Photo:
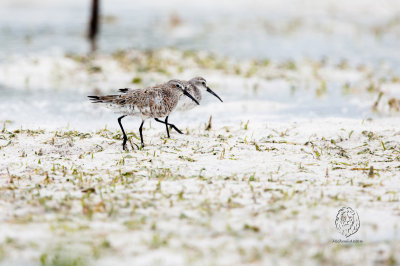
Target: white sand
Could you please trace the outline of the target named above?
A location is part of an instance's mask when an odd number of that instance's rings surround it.
[[[0,238],[9,241],[2,248],[5,265],[12,262],[18,264],[34,261],[42,254],[48,254],[49,259],[59,253],[70,259],[82,258],[97,259],[96,265],[105,265],[117,259],[120,264],[199,264],[272,263],[277,261],[291,263],[353,263],[364,264],[379,260],[388,261],[398,259],[399,215],[399,182],[400,131],[395,129],[398,119],[372,121],[326,119],[300,123],[274,123],[254,125],[250,122],[246,131],[243,125],[218,126],[207,132],[203,127],[191,128],[188,135],[172,134],[172,140],[165,139],[165,133],[159,128],[145,128],[145,141],[147,145],[143,150],[121,151],[120,132],[104,130],[96,132],[78,132],[65,130],[32,132],[1,132],[0,168],[1,186],[1,218],[3,225],[0,231]],[[350,206],[358,212],[361,222],[359,232],[349,238],[364,241],[356,246],[331,243],[335,239],[346,239],[336,231],[334,224],[336,213],[343,206]],[[375,169],[373,175],[368,175],[371,165]],[[95,193],[81,192],[86,189],[93,189]],[[131,142],[139,143],[134,137]]]

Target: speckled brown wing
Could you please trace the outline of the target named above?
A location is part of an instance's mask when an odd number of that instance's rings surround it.
[[[157,90],[159,89],[160,85],[156,85],[156,86],[149,87],[144,89],[135,90],[130,96],[131,104],[135,105],[138,109],[140,112],[142,117],[144,118],[148,118],[153,117],[154,111],[154,109],[157,104],[157,100],[155,99],[157,96]]]
[[[94,103],[106,103],[109,108],[113,109],[116,113],[120,113],[126,115],[140,116],[144,119],[153,118],[159,118],[167,116],[172,112],[177,105],[179,98],[182,94],[179,89],[168,83],[160,84],[148,88],[131,90],[132,89],[121,89],[122,94],[118,95],[98,96],[89,96]]]
[[[176,89],[167,84],[163,84],[160,86],[150,88],[146,93],[149,97],[148,104],[149,114],[148,116],[153,118],[157,117],[158,118],[168,116],[177,104],[179,96],[178,95]]]

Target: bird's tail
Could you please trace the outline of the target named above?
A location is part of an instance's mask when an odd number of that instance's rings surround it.
[[[88,97],[92,102],[93,103],[113,103],[118,102],[124,98],[120,96],[122,96],[128,92],[130,90],[127,88],[123,88],[125,89],[119,89],[119,93],[120,92],[123,94],[116,95],[98,96],[88,96]]]
[[[136,111],[134,104],[130,103],[129,102],[129,97],[128,93],[129,89],[120,89],[121,94],[116,95],[96,96],[88,96],[88,97],[92,103],[103,103],[107,105],[105,106],[111,109],[117,113],[128,114],[133,115]]]
[[[92,103],[113,103],[116,99],[120,97],[120,95],[109,95],[105,96],[88,96],[88,97]]]

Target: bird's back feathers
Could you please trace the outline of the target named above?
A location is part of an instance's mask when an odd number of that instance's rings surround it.
[[[165,83],[142,89],[135,89],[135,90],[126,88],[118,90],[121,94],[116,95],[98,96],[88,96],[93,103],[103,103],[107,104],[107,107],[118,113],[125,115],[140,116],[144,118],[165,117],[175,108],[182,93],[177,89],[171,86],[171,84]]]

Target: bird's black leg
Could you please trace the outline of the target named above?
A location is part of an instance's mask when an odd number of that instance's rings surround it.
[[[167,121],[167,117],[166,120],[166,121],[159,120],[158,118],[155,118],[156,121],[162,123],[167,125],[165,126],[170,126],[174,129],[180,134],[185,134],[179,130],[174,124],[172,124],[165,122]],[[168,128],[166,129],[168,130]],[[168,131],[166,132],[168,133]]]
[[[170,138],[169,130],[168,125],[168,116],[166,116],[165,121],[166,129],[167,133],[167,137]]]
[[[118,118],[118,122],[122,131],[123,135],[123,142],[122,147],[123,145],[123,150],[125,150],[125,146],[128,138],[127,137],[121,122],[122,118],[123,118],[127,115],[124,115]]]
[[[141,147],[144,147],[143,137],[142,133],[142,129],[144,122],[144,120],[142,120],[142,122],[139,128],[139,130],[141,141]]]

